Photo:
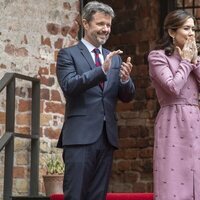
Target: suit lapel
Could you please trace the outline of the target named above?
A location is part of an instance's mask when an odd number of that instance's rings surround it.
[[[91,69],[95,67],[95,65],[90,53],[87,48],[88,47],[84,47],[86,46],[80,41],[78,44],[78,46],[80,50],[81,53],[85,59],[88,63]]]
[[[90,69],[92,69],[96,67],[91,55],[86,46],[80,41],[78,44],[78,46],[80,50],[81,53],[89,65],[90,67]],[[99,87],[101,86],[97,87],[99,92],[101,92],[102,94],[103,90]]]

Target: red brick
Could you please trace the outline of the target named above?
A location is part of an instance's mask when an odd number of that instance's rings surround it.
[[[68,33],[70,29],[70,27],[68,26],[63,26],[61,29],[61,34],[64,36],[66,36]]]
[[[152,87],[148,87],[146,90],[146,98],[149,99],[155,99],[156,97],[156,93],[154,88]]]
[[[56,75],[56,64],[55,63],[51,63],[50,66],[50,74],[52,75]]]
[[[30,127],[31,123],[31,115],[29,114],[22,114],[20,113],[16,115],[16,124],[19,125],[28,126],[29,125]]]
[[[26,169],[23,167],[14,167],[13,173],[13,177],[16,178],[25,178],[26,176],[25,175]]]
[[[9,54],[9,55],[13,55],[14,57],[14,55],[19,57],[22,56],[20,57],[24,57],[28,56],[28,50],[27,49],[23,47],[19,48],[17,48],[12,44],[7,44],[5,47],[5,52]]]
[[[49,138],[52,139],[58,139],[61,131],[60,129],[46,128],[44,130],[44,135]]]
[[[5,124],[5,115],[6,117],[5,113],[6,112],[0,112],[0,124]]]
[[[138,181],[139,179],[139,173],[138,172],[134,172],[128,171],[130,172],[125,173],[125,177],[124,181],[127,183],[134,183]]]
[[[138,150],[136,149],[126,149],[124,153],[125,157],[124,155],[124,159],[133,159],[137,158],[138,154]]]
[[[62,38],[58,38],[56,42],[55,40],[54,46],[57,50],[58,49],[62,48],[63,44],[63,39]]]
[[[22,48],[15,49],[15,55],[19,57],[24,57],[28,56],[28,50],[26,48],[22,47]]]
[[[2,69],[6,69],[6,65],[4,64],[0,64],[0,68]]]
[[[153,155],[153,149],[151,148],[148,148],[140,150],[140,157],[143,158],[151,158]]]
[[[125,160],[119,160],[117,165],[117,169],[120,171],[126,171],[130,170],[131,167],[130,162],[131,161]]]
[[[54,61],[57,62],[58,51],[60,50],[55,50],[54,53]]]
[[[53,23],[48,23],[47,26],[47,30],[50,34],[55,35],[59,34],[61,32],[61,28],[60,25]]]
[[[146,106],[147,110],[150,111],[155,111],[157,108],[158,103],[157,100],[148,100]]]
[[[137,66],[137,76],[140,76],[141,78],[148,77],[149,79],[149,75],[148,66],[146,65],[140,64],[142,65]]]
[[[43,76],[42,75],[40,79],[41,83],[42,84],[51,87],[49,86],[53,86],[55,82],[55,78],[53,77],[51,77],[47,76],[49,77]]]
[[[61,102],[61,96],[58,90],[51,90],[51,100],[53,101],[57,101]]]
[[[32,133],[30,132],[31,130],[30,131],[31,127],[29,126],[17,127],[16,125],[15,130],[18,134],[19,133],[30,135]]]
[[[120,148],[123,148],[121,149],[126,148],[132,148],[136,147],[136,141],[130,138],[125,138],[127,139],[121,139],[119,140],[119,144]]]
[[[125,154],[125,151],[121,149],[117,150],[114,152],[114,158],[117,159],[124,158]]]
[[[70,27],[69,34],[73,37],[71,38],[76,38],[79,30],[79,26],[77,21],[76,20],[71,28]]]
[[[29,100],[19,99],[18,107],[18,111],[21,112],[26,112],[31,110],[31,108],[32,102]]]
[[[40,98],[46,100],[50,100],[50,93],[49,89],[45,88],[43,88],[42,90],[41,88],[40,96],[41,94]]]
[[[5,52],[10,55],[14,55],[15,51],[15,46],[11,44],[7,44],[5,47]]]
[[[132,192],[136,192],[143,193],[148,190],[146,188],[147,186],[148,185],[144,182],[140,182],[142,181],[134,183],[132,185]]]
[[[117,104],[117,112],[124,111],[128,111],[132,110],[133,104],[132,106],[132,102],[128,103],[124,103],[119,101]]]
[[[48,102],[44,103],[46,104],[46,106],[45,110],[48,114],[49,112],[62,114],[64,115],[65,111],[65,105],[60,103]]]

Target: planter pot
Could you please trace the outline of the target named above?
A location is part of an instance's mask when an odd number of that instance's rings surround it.
[[[47,196],[51,196],[49,195],[53,194],[63,193],[63,177],[65,176],[61,175],[44,175],[43,178],[45,190]]]

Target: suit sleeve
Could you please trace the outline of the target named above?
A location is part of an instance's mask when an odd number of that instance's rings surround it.
[[[75,95],[85,91],[86,90],[90,88],[98,85],[100,81],[104,81],[106,80],[106,76],[101,68],[95,68],[91,70],[89,70],[81,74],[78,73],[78,70],[76,64],[76,60],[80,59],[78,55],[79,54],[73,53],[73,55],[70,49],[61,49],[58,54],[57,61],[56,73],[57,75],[58,81],[65,96],[70,95]]]
[[[168,62],[165,55],[157,51],[153,51],[149,54],[148,58],[149,66],[149,72],[151,79],[155,80],[160,86],[164,90],[168,93],[171,94],[175,95],[179,95],[180,91],[183,87],[187,81],[188,77],[194,66],[189,62],[185,60],[181,60],[181,61],[177,70],[175,74],[173,74],[171,70]]]
[[[134,98],[135,92],[135,86],[130,76],[129,80],[130,81],[128,81],[124,83],[122,83],[119,79],[119,85],[118,98],[123,102],[129,102]],[[121,66],[122,61],[120,56],[118,56],[119,58],[119,63],[120,63],[119,65]]]

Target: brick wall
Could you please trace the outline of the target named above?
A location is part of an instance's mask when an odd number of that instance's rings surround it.
[[[152,164],[153,142],[153,125],[158,106],[154,90],[151,86],[148,74],[148,67],[145,61],[145,56],[148,52],[159,31],[158,26],[159,6],[157,0],[150,1],[146,0],[124,0],[116,1],[104,0],[103,2],[110,4],[114,9],[116,13],[116,17],[113,22],[112,33],[107,45],[108,48],[113,49],[117,49],[119,48],[124,51],[123,57],[126,61],[127,56],[131,56],[134,64],[134,68],[132,73],[132,77],[136,86],[136,95],[134,101],[128,104],[118,103],[118,117],[120,144],[120,148],[115,152],[115,156],[110,187],[110,191],[127,192],[152,192]]]
[[[15,72],[33,77],[38,77],[41,81],[41,97],[40,101],[41,111],[40,121],[41,125],[40,132],[41,138],[40,153],[40,193],[44,193],[44,189],[41,175],[45,173],[45,158],[52,152],[59,152],[54,148],[63,122],[64,106],[64,99],[62,95],[56,79],[55,72],[56,55],[59,49],[64,46],[68,46],[74,44],[77,39],[77,35],[79,28],[77,24],[79,13],[79,0],[28,0],[6,0],[0,2],[0,51],[0,79],[7,72]],[[16,140],[15,145],[15,158],[14,162],[15,166],[14,171],[13,194],[26,195],[29,188],[29,154],[30,142],[26,140]],[[16,98],[16,116],[15,131],[26,134],[30,134],[30,110],[31,106],[30,91],[31,86],[28,82],[17,80],[16,87],[17,87]],[[0,136],[5,132],[5,107],[6,103],[5,90],[0,95]],[[0,194],[2,194],[3,174],[3,170],[1,170],[0,177]],[[3,158],[4,152],[0,152],[0,168],[3,169]]]
[[[79,14],[79,0],[14,0],[5,0],[0,3],[0,47],[0,79],[7,72],[15,72],[34,77],[38,77],[41,81],[41,99],[40,103],[41,109],[40,121],[41,125],[40,132],[41,137],[40,150],[40,193],[44,195],[44,190],[42,176],[45,172],[45,159],[52,152],[61,155],[61,152],[55,148],[55,145],[63,122],[64,106],[65,101],[63,97],[55,76],[56,54],[61,47],[73,45],[77,41]],[[132,77],[135,82],[137,91],[134,101],[128,104],[123,104],[119,102],[117,107],[119,122],[120,149],[115,152],[115,156],[110,186],[110,191],[131,192],[135,192],[152,191],[152,157],[153,135],[153,123],[157,109],[157,103],[154,90],[151,88],[148,75],[148,69],[145,63],[144,55],[149,49],[158,32],[157,28],[158,24],[158,1],[154,0],[103,0],[103,2],[110,4],[115,10],[117,15],[113,23],[112,34],[107,44],[108,49],[120,49],[124,51],[123,58],[131,56],[135,65],[133,70]],[[26,140],[16,140],[15,145],[15,160],[13,194],[18,195],[26,195],[28,190],[29,178],[29,150],[30,142]],[[27,134],[30,132],[30,109],[31,105],[30,92],[30,86],[29,82],[17,80],[16,107],[16,121],[15,126],[16,132]],[[0,95],[0,135],[4,134],[5,128],[5,107],[6,103],[5,90]],[[0,194],[2,194],[3,174],[3,170],[0,171]],[[3,169],[3,158],[4,152],[0,152],[0,168]]]

